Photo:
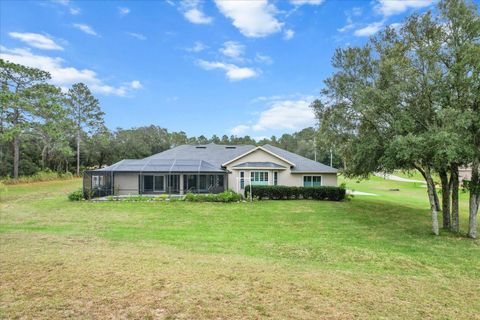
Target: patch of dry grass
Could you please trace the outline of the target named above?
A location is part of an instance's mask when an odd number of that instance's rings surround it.
[[[441,276],[427,277],[398,276],[348,272],[298,266],[293,267],[263,259],[234,255],[188,253],[171,247],[146,243],[113,243],[96,238],[70,237],[46,235],[33,235],[29,238],[15,232],[2,236],[1,289],[2,316],[6,318],[132,318],[177,319],[207,318],[214,319],[237,319],[269,317],[275,319],[350,319],[354,318],[429,319],[440,318],[461,319],[478,319],[480,312],[479,304],[471,301],[471,296],[478,296],[478,283],[455,278],[447,279]]]
[[[428,205],[420,195],[415,198],[415,185],[395,193],[388,193],[391,182],[383,186],[370,182],[366,187],[385,189],[384,196],[373,199],[359,197],[344,203],[297,201],[258,202],[253,204],[129,203],[73,203],[66,200],[66,194],[79,186],[80,180],[17,185],[10,188],[0,204],[0,318],[62,319],[66,318],[225,319],[364,319],[480,319],[480,242],[444,233],[438,238],[429,235]],[[404,193],[411,201],[406,203]]]

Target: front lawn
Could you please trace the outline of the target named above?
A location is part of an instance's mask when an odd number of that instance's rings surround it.
[[[480,319],[480,243],[443,232],[440,237],[430,236],[430,220],[425,188],[419,184],[396,182],[374,178],[366,182],[345,181],[350,189],[378,194],[378,196],[356,196],[353,200],[344,202],[294,201],[267,201],[227,204],[218,203],[156,202],[69,202],[65,195],[80,186],[80,180],[37,183],[11,186],[1,195],[0,234],[1,253],[0,268],[0,317],[55,318],[72,317],[95,318],[101,317],[164,318],[259,318],[264,317],[298,319],[326,317],[337,318],[435,318]],[[462,195],[462,210],[466,215],[466,195]]]

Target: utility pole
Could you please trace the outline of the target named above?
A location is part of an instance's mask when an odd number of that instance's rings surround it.
[[[313,138],[314,144],[314,160],[316,163],[317,159],[317,154],[316,139],[316,134],[314,134],[314,140]]]

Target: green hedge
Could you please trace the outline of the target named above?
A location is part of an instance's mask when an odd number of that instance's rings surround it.
[[[324,186],[318,187],[306,187],[284,186],[268,186],[254,185],[256,186],[251,186],[253,198],[277,200],[282,199],[304,199],[323,200],[340,201],[345,199],[346,195],[346,190],[343,186],[339,187]],[[250,191],[250,186],[245,186],[245,197],[248,198]]]
[[[185,201],[198,202],[237,202],[242,200],[242,196],[231,190],[228,190],[221,193],[215,194],[199,194],[187,193],[185,197]]]

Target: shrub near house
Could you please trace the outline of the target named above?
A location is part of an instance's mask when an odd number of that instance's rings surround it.
[[[285,186],[269,186],[254,185],[245,187],[245,197],[249,197],[250,189],[252,193],[252,196],[261,199],[265,199],[267,198],[272,200],[289,199],[304,199],[323,200],[340,201],[345,199],[346,195],[346,190],[343,186],[337,187],[322,186],[318,187],[307,187]]]

